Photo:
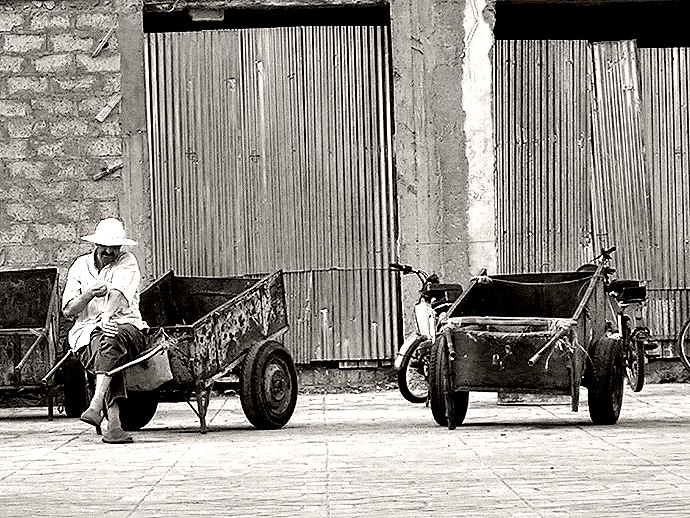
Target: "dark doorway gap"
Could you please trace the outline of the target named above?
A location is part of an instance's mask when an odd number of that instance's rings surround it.
[[[307,26],[389,26],[389,6],[325,6],[323,7],[294,7],[287,9],[266,8],[262,9],[255,8],[249,9],[225,9],[224,14],[224,20],[219,22],[193,21],[188,12],[184,11],[176,11],[168,13],[154,12],[144,12],[143,18],[144,32],[150,33],[161,32],[179,32],[232,29]]]
[[[496,5],[496,20],[494,31],[495,39],[532,40],[574,40],[605,41],[636,40],[638,47],[662,48],[667,47],[690,47],[690,31],[687,26],[690,20],[690,2],[678,0],[653,2],[639,1],[590,4],[560,3],[544,1],[540,3],[535,2],[523,3],[498,1]]]

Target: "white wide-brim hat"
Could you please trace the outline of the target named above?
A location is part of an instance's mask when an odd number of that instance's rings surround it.
[[[115,218],[109,218],[101,220],[96,227],[94,234],[84,236],[80,239],[104,246],[137,245],[136,241],[126,238],[126,235],[123,223],[119,220]]]

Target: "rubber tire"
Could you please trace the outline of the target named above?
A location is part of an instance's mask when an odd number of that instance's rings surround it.
[[[464,421],[468,409],[469,399],[469,391],[452,391],[447,400],[448,358],[448,350],[445,336],[440,336],[433,345],[431,349],[429,368],[429,402],[434,420],[441,426],[446,426],[452,429]],[[447,401],[450,401],[452,407],[448,413],[450,420],[447,415]]]
[[[67,417],[78,418],[88,406],[90,400],[87,376],[82,364],[72,355],[61,367],[62,371],[63,401],[65,413]]]
[[[153,417],[157,409],[158,403],[158,391],[145,392],[135,391],[128,391],[128,397],[119,399],[118,402],[120,406],[120,419],[123,430],[128,431],[135,431],[139,430],[148,424]]]
[[[624,389],[624,374],[625,370],[623,349],[621,340],[610,337],[602,337],[596,343],[590,352],[592,373],[588,391],[588,404],[590,416],[593,423],[599,425],[612,425],[617,422],[621,411]]]
[[[680,358],[682,362],[686,369],[690,370],[690,320],[688,320],[683,326],[678,336],[677,344]]]
[[[268,341],[258,344],[254,344],[249,350],[243,363],[240,384],[240,400],[245,415],[251,424],[258,429],[266,430],[282,428],[289,421],[295,409],[298,392],[297,375],[296,369],[289,351],[280,343],[273,341]]]
[[[417,404],[426,402],[428,398],[428,378],[427,381],[427,387],[426,394],[423,396],[413,393],[409,386],[409,382],[408,371],[411,360],[422,344],[427,341],[423,337],[419,337],[412,347],[410,347],[402,359],[401,366],[397,373],[398,388],[403,397],[409,402]]]

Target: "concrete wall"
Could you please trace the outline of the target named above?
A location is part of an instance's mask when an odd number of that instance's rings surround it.
[[[133,8],[132,2],[64,1],[15,1],[0,4],[0,268],[9,269],[57,264],[64,271],[76,255],[90,248],[78,237],[91,232],[100,218],[121,213],[121,200],[126,195],[120,171],[97,180],[93,177],[102,170],[122,163],[124,154],[118,102],[109,113],[102,110],[121,93],[121,51],[118,24],[119,13]]]
[[[142,20],[143,0],[114,0],[16,1],[0,5],[0,269],[56,265],[64,272],[74,258],[90,248],[78,238],[90,232],[100,218],[119,215],[140,245],[134,248],[147,282],[151,259],[151,229]],[[493,215],[493,140],[491,124],[491,80],[492,8],[483,0],[390,0],[395,128],[394,144],[398,197],[400,259],[438,273],[445,280],[465,283],[483,267],[494,270],[496,257]],[[404,284],[404,307],[408,308],[419,286],[411,279]],[[103,119],[97,120],[99,112],[118,96],[123,97]],[[93,176],[112,165],[123,165],[117,172],[95,180]],[[101,43],[107,44],[94,56]]]
[[[493,11],[484,0],[427,1],[393,0],[391,4],[391,20],[394,85],[395,152],[398,192],[401,261],[438,273],[442,281],[465,283],[485,266],[495,272],[496,257],[493,211],[493,186],[494,168],[491,108],[491,72],[490,51],[492,43]],[[404,282],[404,307],[410,307],[419,285],[413,278]]]

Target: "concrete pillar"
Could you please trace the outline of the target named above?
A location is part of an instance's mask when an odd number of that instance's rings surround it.
[[[493,10],[487,7],[486,0],[434,0],[421,2],[413,0],[391,0],[391,29],[395,128],[394,145],[398,192],[399,226],[399,243],[401,260],[439,274],[442,281],[466,283],[484,267],[494,271],[496,262],[493,187],[494,173],[490,50],[492,45]],[[403,306],[410,307],[419,285],[412,279],[403,281]]]

